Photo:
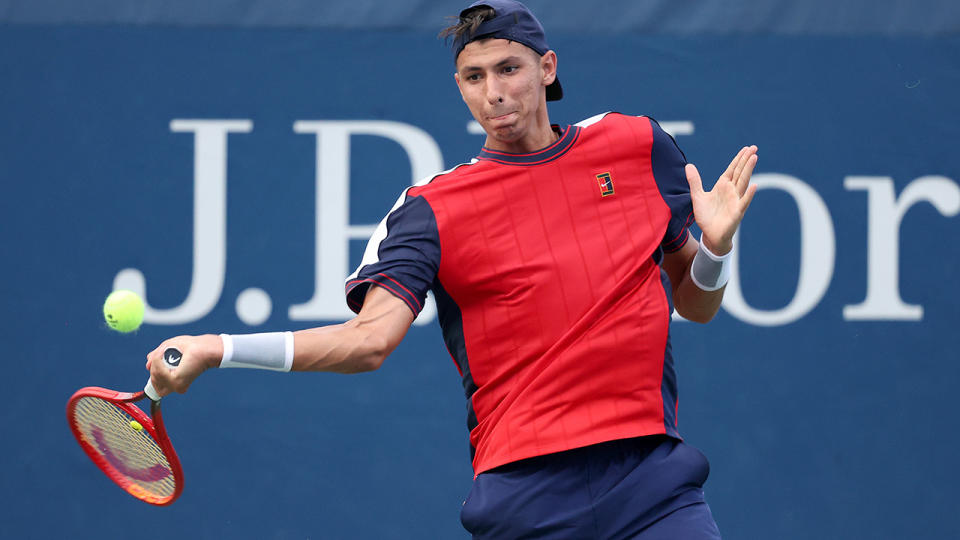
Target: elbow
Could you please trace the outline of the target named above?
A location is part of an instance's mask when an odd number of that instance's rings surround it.
[[[678,309],[678,313],[685,319],[692,322],[703,324],[710,322],[714,318],[715,313],[708,313],[694,312],[690,313],[680,312]]]
[[[674,307],[678,314],[688,321],[705,324],[711,321],[719,311],[721,305],[723,290],[712,292],[703,291],[691,283],[685,282],[689,286],[684,289],[678,288],[677,294],[674,295]]]
[[[357,361],[354,366],[357,373],[377,371],[381,366],[390,352],[388,341],[381,336],[372,334],[365,337],[363,341],[361,354],[357,356]]]
[[[357,364],[355,373],[364,373],[378,370],[382,365],[386,357],[385,355],[371,355],[366,356]]]
[[[711,309],[700,306],[689,306],[684,302],[677,298],[674,306],[677,313],[686,320],[697,323],[705,324],[711,321],[719,310],[717,309]]]

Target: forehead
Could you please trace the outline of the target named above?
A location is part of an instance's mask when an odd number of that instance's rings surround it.
[[[532,49],[520,43],[498,38],[487,38],[473,41],[467,44],[458,56],[456,66],[458,70],[476,68],[481,68],[494,65],[509,57],[517,57],[534,61],[539,59],[539,55]]]

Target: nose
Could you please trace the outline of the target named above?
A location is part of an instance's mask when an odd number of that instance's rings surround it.
[[[494,105],[503,102],[503,96],[502,87],[495,77],[486,78],[487,83],[486,86],[486,97],[489,103]]]

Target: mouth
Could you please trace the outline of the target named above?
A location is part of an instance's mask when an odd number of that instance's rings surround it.
[[[494,116],[489,116],[488,119],[492,122],[499,122],[507,120],[513,115],[515,114],[515,111],[511,111],[500,115]]]

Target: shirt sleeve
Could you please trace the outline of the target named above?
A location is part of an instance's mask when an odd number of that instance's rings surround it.
[[[381,222],[370,239],[359,267],[347,279],[345,284],[347,304],[352,311],[358,314],[371,284],[377,284],[404,301],[416,317],[422,309],[427,294],[439,269],[440,255],[439,235],[435,215],[427,200],[421,196],[409,196],[409,189],[402,194],[393,208]]]
[[[685,245],[688,237],[688,229],[694,218],[688,183],[686,179],[685,167],[687,160],[671,135],[665,132],[654,119],[649,118],[653,132],[653,141],[651,155],[652,170],[662,198],[669,208],[671,213],[666,232],[661,243],[663,250],[668,253],[675,252]]]

